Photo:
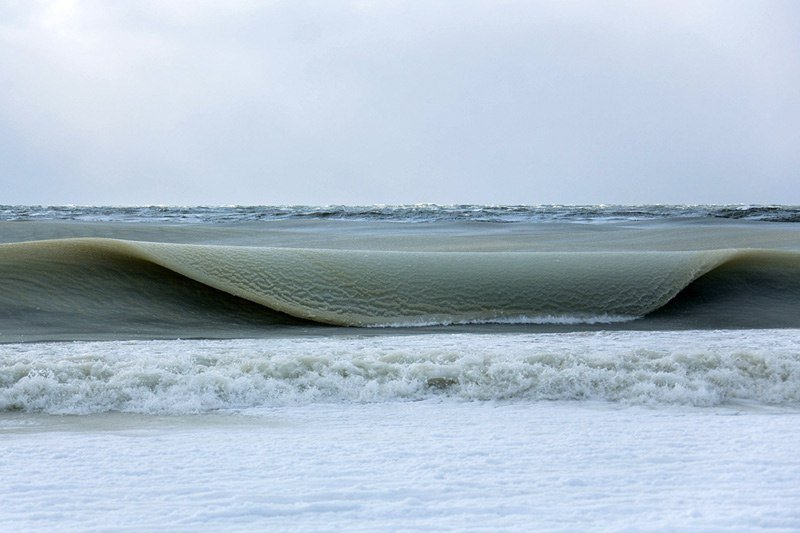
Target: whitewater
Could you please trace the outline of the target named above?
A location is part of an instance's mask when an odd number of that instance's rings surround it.
[[[151,530],[568,530],[585,529],[796,530],[800,528],[800,454],[800,209],[788,206],[424,206],[158,207],[0,206],[0,529],[24,531]]]
[[[375,403],[432,400],[484,401],[489,400],[592,400],[634,405],[717,406],[743,402],[794,407],[800,404],[800,336],[796,329],[753,331],[629,332],[587,332],[552,334],[450,334],[282,338],[271,341],[239,339],[235,340],[129,341],[0,345],[0,410],[72,415],[114,412],[174,415],[326,403]]]

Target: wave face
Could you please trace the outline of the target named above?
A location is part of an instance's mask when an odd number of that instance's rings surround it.
[[[282,220],[253,223],[244,215],[239,224],[106,222],[49,220],[0,222],[0,302],[0,341],[160,338],[230,338],[332,333],[340,328],[369,328],[363,334],[389,334],[397,328],[445,328],[449,331],[566,331],[609,329],[800,328],[800,233],[792,223],[674,218],[594,224],[557,223],[555,214],[551,224],[521,222],[497,224],[468,220],[413,224],[344,220]],[[87,216],[102,208],[70,208]],[[436,208],[439,216],[447,216],[454,208]],[[108,216],[128,216],[123,208]]]
[[[267,343],[258,340],[154,341],[0,344],[0,410],[68,414],[85,414],[112,411],[165,414],[197,413],[325,402],[384,402],[446,398],[458,400],[598,400],[625,404],[710,406],[733,403],[800,407],[800,330],[771,330],[727,332],[596,332],[526,335],[427,335],[274,339]]]
[[[219,318],[252,324],[289,325],[302,321],[340,326],[412,326],[481,323],[597,323],[633,320],[661,309],[691,285],[705,279],[691,290],[703,294],[683,303],[686,309],[716,290],[718,299],[745,291],[736,284],[757,288],[774,305],[776,290],[789,303],[797,299],[800,253],[730,250],[679,252],[454,253],[327,250],[190,245],[99,239],[63,239],[0,246],[0,268],[4,285],[0,302],[7,316],[20,322],[74,321],[134,324],[144,321],[205,322]]]
[[[49,331],[126,332],[174,327],[178,336],[214,336],[215,326],[223,336],[247,336],[246,330],[311,325],[399,327],[456,324],[599,324],[632,321],[650,315],[657,321],[697,327],[700,318],[712,325],[725,315],[736,325],[797,327],[800,323],[800,254],[795,252],[732,250],[664,252],[523,252],[507,253],[363,251],[169,244],[105,239],[67,239],[0,245],[0,297],[6,340],[25,340],[7,334],[38,326]]]

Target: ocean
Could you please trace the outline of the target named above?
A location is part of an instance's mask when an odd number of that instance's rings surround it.
[[[164,207],[0,206],[0,500],[0,530],[216,530],[353,530],[800,529],[800,237],[800,207],[790,206],[232,206]]]

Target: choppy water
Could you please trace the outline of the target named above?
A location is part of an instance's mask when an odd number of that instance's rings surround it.
[[[582,206],[560,205],[446,205],[421,204],[407,205],[349,206],[342,205],[320,206],[54,206],[0,206],[0,220],[70,220],[100,222],[167,222],[190,223],[232,223],[292,219],[379,220],[403,222],[470,221],[493,222],[550,222],[555,221],[600,222],[627,220],[647,220],[663,218],[713,218],[783,222],[800,222],[800,206],[768,205],[586,205]]]

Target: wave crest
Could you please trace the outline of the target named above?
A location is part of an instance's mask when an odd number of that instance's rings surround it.
[[[33,322],[93,325],[111,330],[140,322],[145,331],[149,324],[170,318],[176,324],[193,320],[200,332],[205,324],[233,316],[252,324],[291,324],[294,319],[339,326],[408,326],[487,323],[576,324],[612,323],[649,315],[692,293],[686,289],[703,279],[714,285],[713,298],[722,301],[739,294],[744,298],[726,305],[730,310],[750,301],[764,301],[763,309],[749,308],[745,313],[755,316],[776,307],[778,299],[784,304],[786,318],[770,316],[774,326],[795,318],[800,291],[800,253],[763,250],[650,251],[646,252],[406,252],[191,245],[87,238],[0,245],[0,306],[8,317],[27,317],[16,322],[17,328]],[[686,307],[709,299],[708,291],[681,304]]]

